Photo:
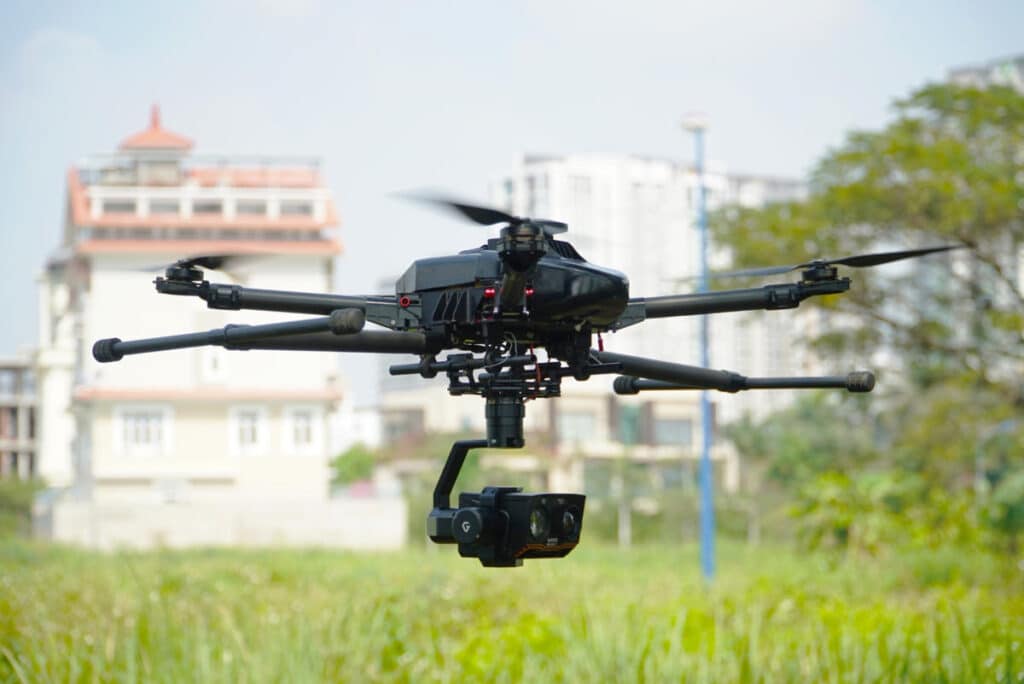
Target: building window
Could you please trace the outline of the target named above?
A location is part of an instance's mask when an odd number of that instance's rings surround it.
[[[129,450],[158,447],[163,442],[163,415],[159,412],[150,412],[133,412],[124,414],[122,419],[123,435],[123,444]]]
[[[595,440],[596,419],[592,412],[580,412],[564,411],[558,413],[557,424],[558,439],[561,444],[572,444]]]
[[[0,370],[0,394],[7,395],[13,395],[16,391],[16,373],[12,370]]]
[[[654,436],[656,445],[663,445],[680,446],[686,448],[691,448],[693,435],[692,421],[688,419],[672,419],[656,418],[654,422]]]
[[[257,455],[265,453],[268,443],[268,428],[266,410],[260,407],[240,407],[232,410],[229,422],[231,451],[236,455]]]
[[[176,200],[151,200],[149,208],[150,214],[155,215],[178,215],[180,212],[180,203]]]
[[[308,454],[320,452],[322,443],[322,435],[323,413],[319,407],[309,406],[300,406],[286,409],[285,414],[286,419],[284,424],[286,448],[293,453],[302,454]]]
[[[134,214],[136,211],[136,204],[134,200],[125,200],[120,199],[116,200],[104,200],[102,204],[102,210],[104,214]]]
[[[280,216],[312,216],[313,210],[312,203],[308,201],[281,201],[280,206]]]
[[[114,444],[116,453],[127,456],[151,456],[164,455],[170,450],[171,432],[171,414],[170,409],[158,406],[126,407],[115,409],[114,424],[115,429]]]
[[[193,215],[207,215],[222,214],[222,202],[219,200],[198,200],[193,203]]]
[[[584,176],[572,176],[569,180],[570,190],[573,203],[579,208],[585,207],[589,205],[591,201],[591,178]]]
[[[267,202],[259,200],[239,200],[236,204],[236,214],[250,216],[265,216],[267,211]]]
[[[313,416],[311,411],[297,411],[292,413],[292,438],[293,444],[297,447],[308,447],[312,445],[313,441]]]
[[[260,432],[261,426],[259,413],[255,411],[243,411],[238,414],[238,430],[237,432],[239,445],[245,448],[250,448],[256,446],[259,442]]]
[[[383,436],[385,443],[393,443],[405,439],[419,437],[425,433],[425,418],[423,409],[386,409],[382,411]]]

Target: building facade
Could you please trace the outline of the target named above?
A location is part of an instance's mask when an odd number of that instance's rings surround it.
[[[1005,85],[1024,92],[1024,54],[993,60],[985,64],[958,67],[949,71],[949,81],[957,85],[970,86],[981,88],[994,85]]]
[[[31,363],[27,358],[0,359],[0,478],[32,479],[37,476],[36,429],[36,407],[35,374]]]
[[[526,157],[518,170],[492,188],[492,197],[497,205],[520,215],[557,218],[570,224],[569,239],[587,260],[628,274],[632,298],[695,291],[700,267],[699,238],[697,227],[698,177],[693,166],[668,159],[631,156],[570,155],[557,157]],[[800,310],[718,314],[710,318],[710,366],[756,376],[800,375],[815,366],[814,359],[799,351],[798,333],[804,324]],[[605,337],[605,346],[614,351],[697,365],[700,360],[698,317],[681,317],[649,321]],[[804,183],[792,179],[727,173],[712,166],[705,175],[708,211],[730,204],[751,207],[803,197]],[[718,422],[729,422],[746,413],[760,418],[791,403],[793,391],[731,395],[713,394]],[[708,254],[712,270],[730,266],[729,249],[712,243]]]
[[[110,336],[134,339],[217,328],[229,323],[266,323],[295,317],[267,312],[210,310],[198,298],[158,295],[151,284],[161,265],[200,254],[243,255],[237,271],[205,273],[210,280],[268,289],[328,292],[331,288],[335,257],[341,250],[334,204],[315,159],[193,156],[191,141],[164,128],[155,107],[148,129],[123,141],[115,154],[88,158],[68,171],[65,235],[40,280],[40,342],[37,354],[42,432],[37,470],[56,491],[39,527],[55,538],[98,546],[169,544],[246,543],[376,544],[343,525],[350,514],[332,508],[329,489],[330,426],[343,397],[335,359],[329,354],[230,352],[214,346],[127,357],[118,363],[100,364],[91,358],[92,342]],[[404,514],[379,512],[379,520],[401,519],[404,536]],[[385,545],[394,545],[396,532],[378,535]]]

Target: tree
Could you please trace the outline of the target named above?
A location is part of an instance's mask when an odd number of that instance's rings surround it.
[[[843,296],[819,299],[814,304],[845,313],[858,323],[830,331],[814,341],[821,346],[864,353],[883,345],[900,352],[906,370],[925,383],[960,373],[1014,401],[1021,401],[1020,367],[1024,362],[1024,299],[1014,273],[1024,236],[1024,95],[1004,86],[981,89],[942,84],[926,86],[895,105],[896,119],[881,131],[851,132],[844,144],[823,157],[812,174],[809,196],[805,200],[782,203],[762,209],[730,209],[719,213],[711,223],[717,243],[730,246],[738,267],[853,254],[882,248],[957,243],[971,247],[968,255],[949,255],[942,271],[895,268],[856,273],[856,286]],[[947,262],[961,260],[954,269]]]
[[[1024,244],[1024,94],[1007,87],[977,88],[932,84],[895,103],[895,119],[881,130],[853,132],[814,167],[806,198],[756,209],[724,208],[712,218],[715,242],[730,247],[737,267],[780,264],[873,251],[950,244],[964,244],[968,249],[930,256],[911,265],[850,272],[855,285],[843,296],[811,299],[802,306],[819,306],[827,323],[810,343],[820,352],[868,358],[883,348],[890,373],[879,375],[885,396],[871,398],[870,441],[851,450],[848,436],[864,437],[865,433],[845,425],[847,406],[822,419],[819,406],[806,401],[759,427],[759,439],[742,438],[747,447],[757,444],[766,455],[767,475],[800,492],[801,510],[810,528],[841,545],[859,531],[865,546],[893,535],[874,533],[896,519],[917,530],[910,536],[965,536],[973,523],[972,505],[976,446],[990,425],[1024,416],[1024,275],[1021,262]],[[1014,548],[1021,524],[1020,480],[1008,476],[987,508],[989,522]],[[1001,465],[1008,474],[1024,470],[1024,453],[1009,454]],[[846,460],[830,464],[823,457],[830,443],[848,451]],[[885,514],[873,528],[864,516],[885,501]]]
[[[370,448],[361,443],[356,443],[333,460],[331,464],[333,471],[332,483],[336,485],[349,485],[356,482],[368,480],[372,477],[375,460],[375,454]]]

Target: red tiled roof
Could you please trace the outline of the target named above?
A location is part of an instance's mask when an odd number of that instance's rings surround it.
[[[186,150],[192,148],[193,142],[187,138],[164,129],[161,125],[159,108],[155,103],[152,108],[149,128],[125,139],[120,145],[120,149],[177,149]]]

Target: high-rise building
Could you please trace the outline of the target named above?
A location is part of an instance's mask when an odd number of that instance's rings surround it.
[[[1005,85],[1024,92],[1024,54],[1011,57],[993,60],[985,64],[957,67],[949,71],[949,81],[955,84],[982,88],[993,85]]]
[[[562,157],[527,157],[518,171],[495,186],[492,196],[499,206],[521,215],[556,218],[570,224],[569,238],[587,260],[622,271],[630,277],[630,296],[646,297],[695,290],[699,271],[699,240],[696,217],[699,184],[696,172],[690,165],[667,159],[630,156],[571,155]],[[799,351],[795,311],[718,314],[710,318],[710,366],[732,370],[748,375],[777,376],[802,374],[814,363]],[[653,320],[605,337],[605,346],[616,351],[690,364],[699,364],[699,319],[690,317]],[[709,211],[725,205],[757,206],[801,197],[806,191],[803,182],[786,178],[731,174],[712,168],[705,176]],[[714,396],[718,421],[729,422],[746,412],[761,417],[792,402],[792,391]],[[713,268],[729,265],[729,249],[712,243],[709,255]]]
[[[104,337],[141,338],[215,328],[230,323],[262,323],[290,318],[284,313],[208,310],[199,299],[156,294],[151,282],[160,265],[199,254],[247,255],[249,261],[206,276],[212,281],[239,283],[249,287],[327,292],[331,289],[335,256],[341,251],[334,205],[316,159],[193,156],[191,141],[164,128],[155,107],[148,129],[124,139],[115,154],[90,157],[68,171],[67,214],[63,239],[40,280],[40,338],[37,359],[41,429],[37,470],[55,490],[48,518],[41,526],[59,539],[99,546],[160,544],[300,542],[322,544],[359,542],[359,532],[342,528],[353,515],[329,508],[330,421],[343,396],[333,355],[260,351],[230,352],[215,346],[128,357],[117,363],[99,364],[91,356],[92,342]],[[376,511],[376,522],[400,525],[393,531],[378,529],[377,543],[391,544],[404,535],[404,517],[397,511]]]

